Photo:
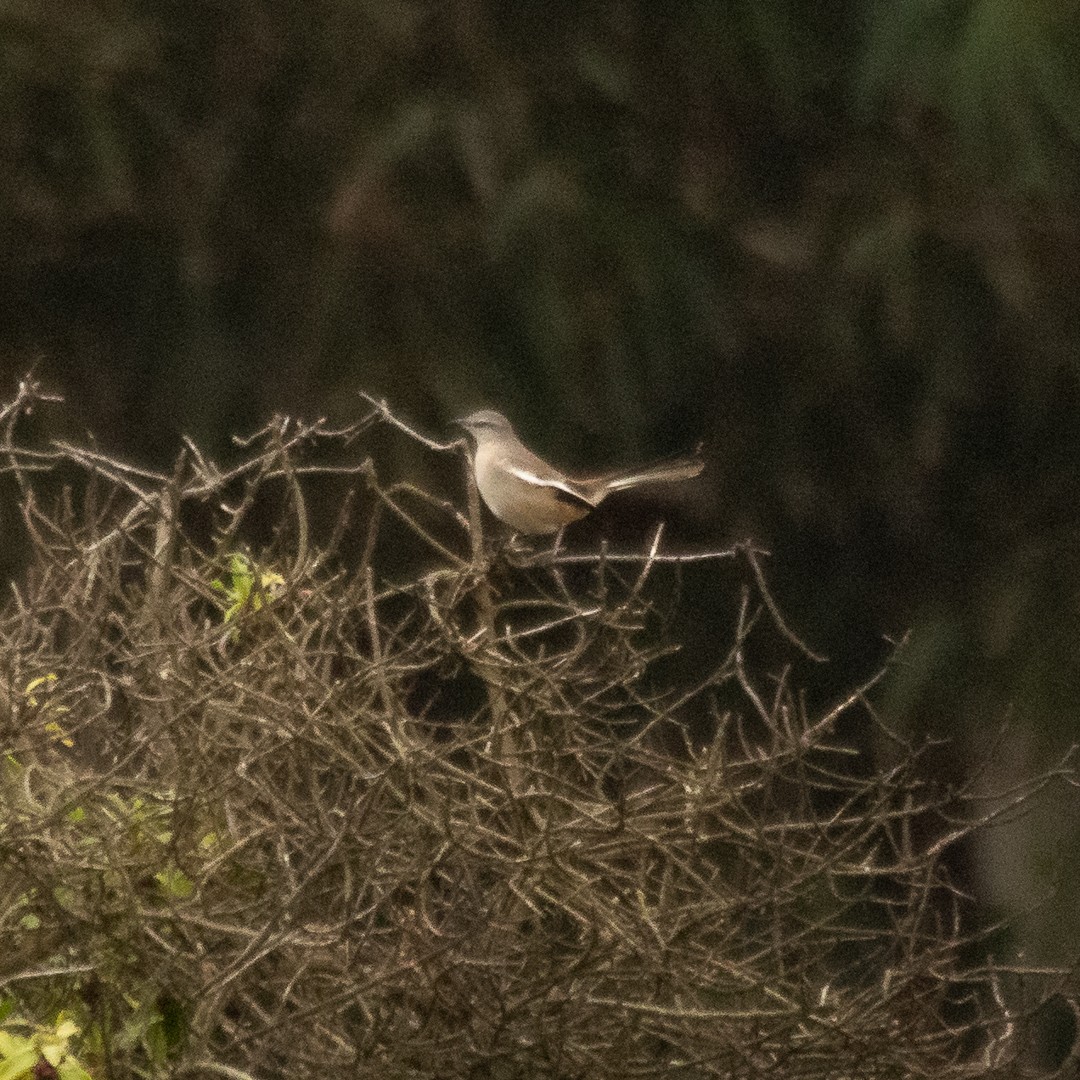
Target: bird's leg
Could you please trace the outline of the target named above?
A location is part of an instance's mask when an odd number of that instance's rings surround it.
[[[565,529],[560,529],[555,536],[552,546],[537,546],[536,538],[520,533],[514,533],[508,541],[505,549],[508,561],[519,567],[534,566],[552,560],[559,550]]]
[[[535,554],[529,544],[529,539],[527,535],[515,531],[501,543],[502,552],[509,563],[515,566],[527,566],[533,561]]]

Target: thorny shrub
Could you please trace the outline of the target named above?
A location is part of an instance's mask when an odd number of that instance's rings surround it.
[[[1065,985],[1053,976],[960,961],[972,948],[941,858],[950,845],[1017,808],[1046,776],[988,803],[930,788],[920,777],[920,753],[887,731],[862,689],[811,715],[790,673],[755,669],[755,641],[783,641],[795,664],[811,661],[782,620],[751,549],[695,555],[727,576],[732,630],[713,667],[688,686],[652,677],[665,653],[664,610],[686,556],[665,552],[660,534],[642,553],[531,551],[484,542],[475,491],[459,507],[405,485],[385,485],[352,445],[381,423],[417,438],[380,405],[347,433],[278,420],[241,445],[240,464],[222,470],[189,444],[171,475],[153,475],[83,447],[21,447],[22,416],[45,397],[28,381],[0,417],[5,468],[21,506],[4,519],[29,537],[29,564],[9,589],[0,622],[3,704],[0,716],[0,989],[25,1023],[72,1015],[81,1033],[72,1046],[93,1076],[368,1077],[940,1077],[1016,1074],[1033,1008]],[[869,769],[836,737],[836,719],[854,709],[892,750],[888,763]],[[315,528],[305,500],[316,484],[336,484],[337,517]],[[426,556],[394,581],[403,536]],[[691,705],[706,724],[682,722]]]

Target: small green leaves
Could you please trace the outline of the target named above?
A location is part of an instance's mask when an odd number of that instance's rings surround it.
[[[174,899],[188,899],[194,891],[195,885],[188,876],[174,866],[154,874],[155,879],[161,887],[165,895]]]
[[[39,1026],[28,1036],[16,1035],[6,1030],[0,1030],[0,1080],[25,1080],[38,1074],[39,1062],[46,1062],[61,1080],[93,1080],[76,1058],[69,1054],[69,1043],[79,1032],[79,1027],[66,1013],[60,1013],[53,1027]],[[22,1020],[12,1020],[12,1025],[30,1027]],[[3,1018],[8,1018],[9,1008]],[[53,1075],[50,1071],[42,1075]]]
[[[39,699],[35,696],[35,692],[45,691],[45,693],[51,692],[58,680],[58,676],[54,672],[31,679],[27,684],[24,690],[24,695],[29,705],[33,707],[38,707],[40,703]]]
[[[227,602],[223,615],[225,622],[231,622],[245,608],[257,611],[280,594],[286,582],[282,574],[261,569],[244,553],[234,552],[229,555],[229,583],[216,578],[211,585],[224,595]]]
[[[45,719],[44,729],[53,742],[58,742],[69,748],[74,745],[74,741],[56,719],[70,711],[67,706],[60,705],[50,700],[59,683],[59,676],[52,672],[31,679],[22,691],[26,705]]]
[[[36,1047],[27,1040],[15,1040],[13,1037],[12,1042],[25,1042],[25,1045],[19,1048],[12,1048],[10,1055],[5,1055],[5,1059],[0,1065],[0,1080],[16,1080],[24,1076],[29,1076],[31,1070],[37,1062],[40,1056]]]

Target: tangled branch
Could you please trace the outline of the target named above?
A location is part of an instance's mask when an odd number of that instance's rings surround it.
[[[989,807],[926,785],[917,748],[906,748],[886,769],[870,769],[834,736],[836,719],[850,712],[886,736],[864,686],[818,715],[809,714],[791,674],[816,658],[786,626],[753,551],[664,552],[660,530],[643,552],[551,552],[522,560],[478,540],[478,514],[405,484],[384,484],[352,448],[379,421],[417,437],[382,405],[346,431],[278,419],[240,445],[240,462],[222,468],[189,442],[170,475],[140,470],[80,446],[20,449],[18,415],[43,401],[29,386],[0,416],[0,453],[18,482],[31,558],[0,619],[4,680],[0,847],[0,982],[26,1012],[71,1008],[96,1038],[82,1056],[106,1075],[318,1076],[861,1077],[1012,1075],[1022,1054],[1024,1018],[1062,982],[1058,974],[960,962],[972,942],[942,860],[945,850],[1048,781],[1040,776]],[[662,605],[686,559],[708,560],[737,583],[729,638],[690,685],[664,683],[656,666],[675,646],[663,636]],[[759,641],[787,649],[789,668],[779,679],[757,665]],[[312,520],[314,484],[338,515]],[[399,572],[402,534],[422,567]],[[433,454],[457,448],[425,440]]]

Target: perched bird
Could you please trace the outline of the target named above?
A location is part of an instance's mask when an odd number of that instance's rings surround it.
[[[611,492],[646,484],[691,479],[702,471],[705,462],[697,455],[658,463],[650,466],[605,474],[591,478],[572,478],[551,466],[524,445],[507,419],[497,411],[484,409],[454,421],[468,432],[475,442],[473,465],[477,488],[484,502],[495,516],[521,533],[540,535],[554,533],[589,513]]]

